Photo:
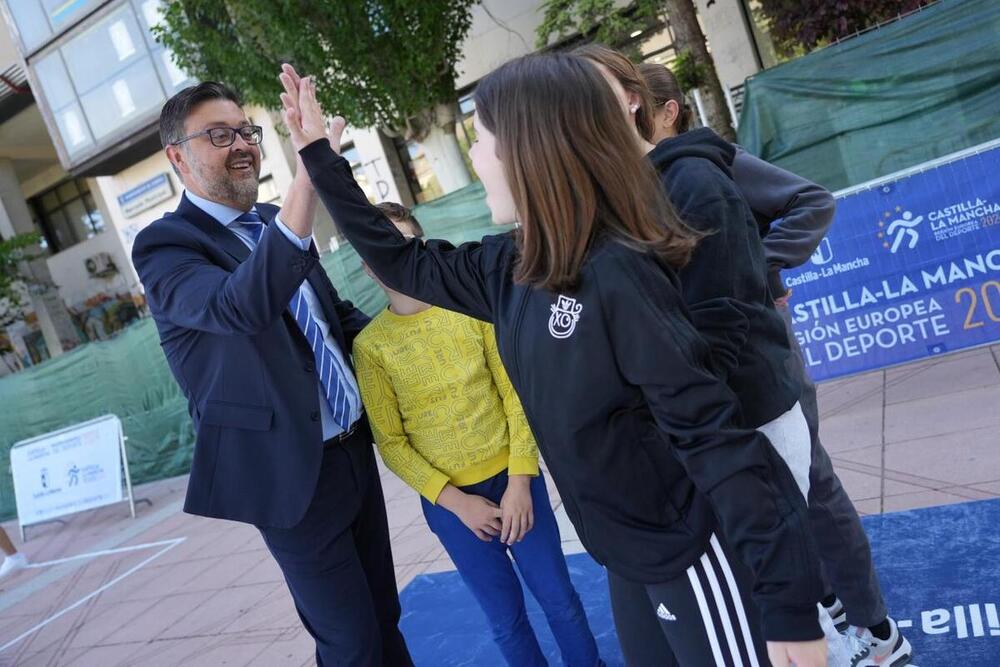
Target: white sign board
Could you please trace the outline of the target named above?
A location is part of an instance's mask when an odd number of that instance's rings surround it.
[[[19,523],[23,526],[51,520],[58,517],[123,501],[123,437],[121,421],[115,416],[109,415],[79,425],[17,443],[10,451],[11,465]]]

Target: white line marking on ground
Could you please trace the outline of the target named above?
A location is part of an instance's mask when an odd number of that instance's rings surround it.
[[[173,539],[109,549],[82,554],[49,561],[28,564],[25,569],[47,567],[77,560],[97,557],[151,548],[179,543],[178,539],[182,541],[187,538],[174,538]]]
[[[128,548],[109,550],[110,553],[133,550],[142,547],[149,548],[153,546],[166,545],[161,550],[151,556],[81,599],[29,629],[0,647],[0,653],[59,618],[82,605],[91,599],[102,593],[124,579],[168,552],[175,547],[185,541],[187,537],[181,537],[170,540]],[[91,554],[84,554],[83,556],[91,556]],[[73,560],[81,556],[68,559]],[[62,562],[66,560],[53,562]]]
[[[23,601],[39,593],[47,587],[69,576],[77,569],[84,566],[85,561],[76,561],[53,567],[36,575],[27,581],[12,588],[6,588],[0,596],[0,613],[13,608]],[[174,517],[182,511],[183,498],[162,507],[153,513],[137,519],[123,527],[122,531],[98,542],[91,547],[97,550],[116,548],[136,539],[164,521]]]

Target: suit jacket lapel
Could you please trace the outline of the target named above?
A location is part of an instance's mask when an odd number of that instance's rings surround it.
[[[250,251],[244,243],[232,232],[197,206],[190,202],[184,194],[177,209],[176,213],[198,228],[219,244],[219,246],[237,261],[241,263],[249,257]]]
[[[201,230],[218,243],[221,248],[238,262],[242,264],[250,255],[250,250],[237,236],[216,220],[188,200],[186,196],[182,197],[176,213]],[[307,279],[319,300],[331,332],[343,350],[349,355],[333,297],[333,286],[321,265],[317,264],[308,275]],[[279,209],[268,206],[257,206],[257,210],[267,225],[272,223]],[[308,250],[313,256],[318,258],[318,252],[313,242]],[[298,332],[298,326],[290,313],[286,312],[287,318]]]

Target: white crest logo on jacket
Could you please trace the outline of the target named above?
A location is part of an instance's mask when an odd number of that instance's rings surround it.
[[[548,326],[550,334],[557,339],[564,339],[570,337],[574,332],[583,308],[582,304],[577,303],[576,299],[559,295],[557,303],[550,306],[551,313]]]

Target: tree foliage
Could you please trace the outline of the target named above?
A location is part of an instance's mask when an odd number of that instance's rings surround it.
[[[18,235],[6,240],[0,240],[0,327],[8,326],[19,319],[23,319],[27,290],[27,282],[20,270],[22,263],[36,257],[29,250],[40,241],[40,237],[36,232]]]
[[[645,29],[662,18],[662,0],[639,0],[624,8],[613,0],[546,0],[543,4],[544,14],[542,22],[536,31],[536,48],[545,48],[553,38],[558,41],[573,34],[580,33],[590,36],[595,42],[615,46],[628,52],[634,49],[630,42],[632,33]]]
[[[672,70],[679,86],[682,92],[687,93],[691,90],[703,86],[708,77],[704,64],[697,62],[690,50],[686,50],[679,53],[672,66]]]
[[[537,30],[537,44],[540,48],[545,46],[554,38],[558,40],[575,33],[580,33],[595,41],[621,50],[636,60],[641,55],[632,35],[638,30],[644,30],[666,18],[670,19],[677,58],[671,67],[685,92],[693,88],[702,90],[707,123],[726,139],[735,139],[728,109],[705,39],[697,19],[697,11],[692,0],[636,0],[623,7],[614,0],[545,0],[543,21]]]
[[[455,101],[455,69],[471,21],[471,0],[171,0],[164,9],[163,21],[153,30],[157,39],[171,50],[178,65],[198,79],[223,81],[240,91],[247,102],[273,109],[279,106],[280,87],[277,76],[281,62],[291,62],[300,72],[316,77],[318,97],[325,108],[343,115],[355,126],[403,127],[408,119],[442,102]]]
[[[795,55],[849,36],[929,4],[933,0],[760,0],[759,11],[768,23],[777,50],[785,56]]]

